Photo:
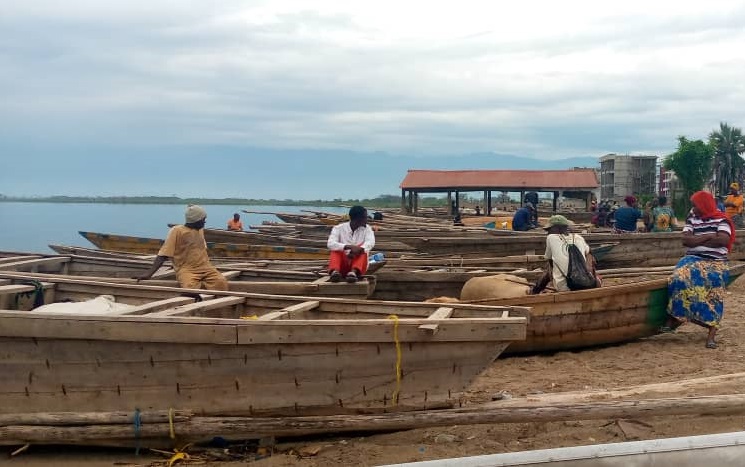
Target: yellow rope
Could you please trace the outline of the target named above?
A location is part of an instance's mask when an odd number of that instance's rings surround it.
[[[174,424],[173,420],[174,414],[174,409],[170,407],[169,412],[169,420],[170,436],[171,440],[176,438]]]
[[[400,388],[401,388],[402,368],[401,370],[402,355],[398,332],[399,324],[399,319],[397,315],[389,315],[388,318],[394,321],[394,331],[393,335],[396,349],[396,363],[395,367],[396,375],[396,387],[393,393],[392,398],[394,405],[398,405]]]

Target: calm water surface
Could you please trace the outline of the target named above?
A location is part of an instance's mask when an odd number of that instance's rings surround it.
[[[46,253],[53,253],[47,244],[58,244],[75,246],[94,247],[88,241],[79,235],[77,231],[87,231],[158,238],[164,238],[168,230],[167,223],[183,223],[184,205],[98,204],[36,203],[0,202],[0,250]],[[245,228],[259,224],[263,221],[280,221],[273,215],[249,214],[241,213],[241,209],[261,211],[299,213],[303,210],[313,210],[340,213],[347,213],[347,208],[279,206],[249,206],[207,205],[207,227],[218,228],[225,228],[227,220],[236,212],[240,214]]]

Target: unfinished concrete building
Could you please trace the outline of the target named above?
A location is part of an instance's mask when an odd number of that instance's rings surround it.
[[[628,195],[654,195],[657,191],[656,181],[657,173],[657,156],[627,155],[608,154],[600,158],[600,198],[605,199],[621,200]]]

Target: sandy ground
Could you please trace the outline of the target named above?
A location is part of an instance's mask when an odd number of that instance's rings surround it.
[[[272,457],[234,462],[210,462],[190,465],[238,466],[249,465],[260,467],[291,466],[362,466],[555,447],[745,430],[745,415],[732,416],[658,417],[630,422],[634,429],[621,430],[615,420],[464,426],[422,429],[363,437],[327,437],[278,444]],[[729,288],[718,350],[704,349],[706,330],[688,324],[673,334],[661,335],[627,344],[574,352],[504,358],[498,360],[474,382],[467,395],[469,403],[488,401],[500,391],[506,391],[516,397],[531,394],[620,387],[640,384],[655,383],[745,371],[745,279],[739,279]],[[64,466],[164,465],[161,456],[151,454],[135,457],[131,450],[116,450],[32,447],[25,453],[10,460],[7,448],[0,459],[0,465],[33,466],[53,465]],[[303,447],[321,449],[315,456],[300,459],[294,452]],[[698,394],[712,393],[702,389]]]

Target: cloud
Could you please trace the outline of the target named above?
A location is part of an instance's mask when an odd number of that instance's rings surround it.
[[[270,2],[132,1],[97,2],[77,1],[6,2],[0,8],[0,138],[17,145],[34,139],[36,151],[100,144],[142,147],[231,144],[279,149],[324,149],[436,155],[491,151],[549,158],[561,156],[647,151],[664,153],[674,148],[677,134],[703,138],[723,119],[738,127],[745,123],[745,60],[742,56],[744,8],[736,2],[676,2],[675,7],[655,2],[531,2],[523,4],[466,1],[455,4],[408,2],[274,1]]]

